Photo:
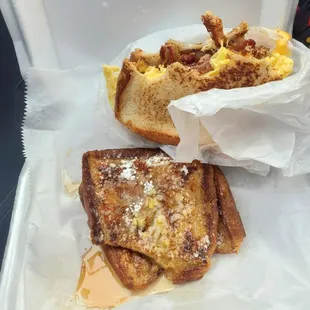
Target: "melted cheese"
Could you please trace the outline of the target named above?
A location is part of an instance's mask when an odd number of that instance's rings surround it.
[[[117,86],[118,77],[120,72],[120,68],[116,66],[112,66],[104,65],[103,67],[103,71],[106,81],[106,86],[108,93],[108,98],[111,106],[114,110],[115,101],[115,98]]]

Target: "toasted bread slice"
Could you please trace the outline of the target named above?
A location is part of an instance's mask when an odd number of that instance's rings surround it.
[[[125,248],[142,254],[148,257],[165,270],[166,276],[175,283],[182,283],[201,278],[210,266],[211,257],[215,250],[217,239],[217,228],[218,216],[216,192],[212,166],[202,164],[196,161],[186,165],[173,163],[170,157],[158,150],[150,149],[125,149],[88,152],[83,155],[83,195],[84,205],[89,217],[89,224],[91,228],[93,241],[99,244],[103,243],[111,246]]]
[[[167,79],[160,79],[160,81],[145,78],[145,76],[138,71],[134,64],[125,58],[118,80],[115,99],[115,118],[132,131],[137,134],[157,143],[172,145],[178,145],[180,139],[177,131],[168,112],[167,107],[170,101],[166,99],[169,93],[170,100],[177,99],[187,94],[179,91],[180,86],[177,87],[177,91],[175,96],[172,95],[175,93],[170,91],[176,86],[169,82],[166,86]],[[156,99],[156,103],[152,103],[151,97]],[[176,80],[175,82],[179,84]]]
[[[238,211],[228,183],[222,171],[218,167],[214,166],[214,176],[217,194],[218,202],[219,215],[218,232],[218,240],[216,250],[217,253],[224,254],[233,253],[237,253],[246,234]]]

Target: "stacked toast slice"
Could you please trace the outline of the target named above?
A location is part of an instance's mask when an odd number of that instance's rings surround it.
[[[117,150],[91,151],[84,154],[83,158],[82,183],[80,187],[80,197],[88,216],[92,239],[95,244],[101,245],[107,261],[112,270],[126,287],[133,290],[141,290],[156,280],[163,271],[173,283],[183,283],[201,278],[210,267],[212,254],[217,253],[230,253],[237,252],[245,235],[244,229],[227,181],[219,168],[196,161],[189,164],[176,163],[166,154],[158,149],[119,149]]]

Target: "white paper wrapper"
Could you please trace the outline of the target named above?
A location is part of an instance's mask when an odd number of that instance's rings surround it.
[[[106,97],[100,92],[102,81],[100,64],[91,68],[79,68],[68,71],[51,71],[35,69],[31,70],[28,77],[27,113],[23,132],[25,148],[31,174],[32,194],[27,220],[32,229],[24,259],[23,276],[25,285],[24,302],[26,310],[81,309],[70,301],[71,294],[75,291],[82,255],[89,246],[87,218],[79,200],[67,196],[61,179],[64,169],[75,184],[81,181],[81,157],[83,152],[94,149],[129,147],[154,147],[157,146],[131,133],[113,119],[112,111],[105,100],[98,100]],[[309,200],[310,194],[310,182],[309,175],[284,179],[278,171],[274,171],[267,177],[256,176],[236,167],[225,170],[246,230],[247,236],[238,255],[216,255],[211,270],[202,280],[180,287],[169,293],[141,298],[123,305],[118,309],[220,309],[256,310],[267,309],[279,310],[292,309],[308,309],[310,302],[310,257],[309,253],[310,227],[308,223],[310,216]],[[140,40],[127,48],[126,53],[136,46],[152,51],[168,38],[197,40],[202,29],[199,25],[159,33]],[[258,171],[268,170],[269,163],[252,162],[247,159],[246,167]],[[304,134],[300,138],[300,147],[293,150],[297,158],[306,152],[301,145],[306,145],[308,135]],[[301,103],[296,110],[300,113]]]

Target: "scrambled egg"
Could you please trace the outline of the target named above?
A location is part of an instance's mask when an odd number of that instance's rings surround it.
[[[205,74],[208,76],[212,77],[217,75],[223,67],[225,67],[231,60],[229,57],[229,55],[230,51],[224,47],[222,47],[211,57],[210,61],[211,67],[212,65],[213,70]]]
[[[158,203],[158,202],[156,198],[150,198],[148,203],[148,207],[151,209],[152,209],[159,204]]]
[[[150,66],[146,72],[145,73],[145,74],[147,77],[152,79],[157,78],[161,76],[166,72],[166,68],[162,67],[164,66],[159,66],[159,68],[151,66]]]
[[[138,228],[143,230],[145,226],[146,222],[145,218],[143,217],[135,217],[133,220],[133,225],[137,227]]]
[[[159,225],[160,226],[164,224],[166,220],[165,216],[163,215],[159,215],[156,219],[156,225]]]
[[[118,77],[120,72],[120,68],[116,66],[112,66],[104,65],[103,67],[103,71],[106,81],[106,86],[108,93],[108,97],[111,107],[114,109],[117,84]]]
[[[289,48],[288,47],[288,43],[291,38],[290,34],[287,34],[289,33],[277,29],[277,32],[280,38],[276,41],[276,46],[272,53],[274,54],[278,54],[288,56],[292,55],[291,54],[291,52]]]
[[[164,66],[160,65],[159,68],[153,66],[149,66],[145,61],[142,60],[137,63],[137,68],[140,73],[142,73],[148,78],[152,79],[157,78],[161,76],[166,72],[166,68]]]
[[[257,59],[253,57],[250,59],[254,63],[258,63],[263,64],[264,62],[267,67],[271,68],[274,73],[281,76],[283,78],[287,77],[292,71],[294,63],[292,59],[288,57],[291,53],[291,52],[288,46],[288,43],[291,38],[289,34],[283,31],[277,30],[278,34],[280,38],[276,42],[276,46],[274,50],[270,54],[270,55],[262,59]],[[206,77],[214,77],[223,69],[228,65],[232,66],[234,65],[234,61],[232,56],[237,54],[225,47],[221,47],[210,59],[210,63],[213,69],[213,70],[205,74]]]
[[[286,32],[280,30],[276,30],[280,38],[276,41],[276,46],[272,52],[270,57],[266,57],[266,60],[273,69],[274,70],[280,74],[284,78],[286,77],[292,72],[294,63],[292,59],[288,57],[286,57],[291,55],[291,51],[288,46],[289,41],[291,38],[290,34]]]
[[[290,75],[293,70],[293,66],[294,64],[293,60],[285,56],[278,53],[275,53],[271,55],[273,56],[267,57],[264,60],[268,65],[283,78],[288,77],[286,76]]]

